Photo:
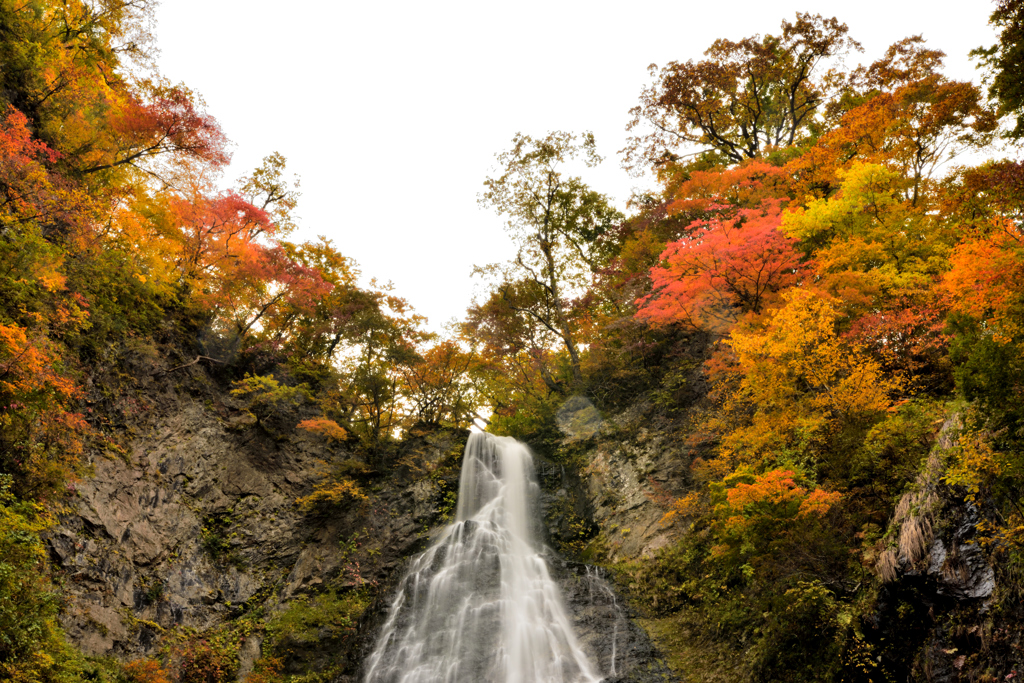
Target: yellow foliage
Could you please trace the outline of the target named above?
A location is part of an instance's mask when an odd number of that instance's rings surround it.
[[[773,449],[799,447],[832,423],[882,413],[891,406],[890,395],[900,389],[900,380],[886,377],[876,360],[837,334],[838,302],[823,293],[797,287],[784,294],[785,305],[768,315],[760,328],[733,332],[728,342],[735,352],[743,377],[731,400],[735,407],[749,406],[754,410],[751,423],[735,430],[723,439],[723,452],[728,455],[754,455]]]
[[[974,503],[981,498],[991,500],[1005,495],[1016,496],[1017,484],[1024,475],[1020,454],[995,448],[992,434],[968,429],[962,433],[949,453],[950,457],[942,479],[948,485],[961,488],[964,492],[964,500]],[[1003,551],[1019,549],[1024,546],[1024,518],[1015,504],[1012,509],[1004,511],[999,517],[984,520],[978,524],[978,539],[984,544],[993,546]]]
[[[977,495],[986,482],[1004,474],[1005,468],[999,453],[993,450],[990,442],[979,433],[967,431],[961,434],[953,450],[953,457],[942,480],[950,486],[963,486],[966,490],[965,500],[974,502]]]
[[[663,516],[660,521],[661,524],[667,524],[674,520],[677,515],[685,517],[693,516],[702,514],[707,511],[707,506],[706,497],[699,492],[693,491],[684,496],[673,501],[670,508]]]
[[[929,289],[935,276],[947,270],[950,250],[948,236],[942,234],[941,226],[934,216],[898,196],[905,179],[897,173],[877,164],[854,163],[849,169],[837,172],[842,184],[839,193],[832,197],[815,200],[784,215],[781,227],[787,235],[799,239],[805,248],[812,250],[818,276],[818,286],[840,299],[851,309],[866,310],[881,297],[903,292]]]

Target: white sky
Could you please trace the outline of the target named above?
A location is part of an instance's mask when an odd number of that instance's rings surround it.
[[[606,162],[583,176],[596,189],[611,195],[622,208],[636,182],[621,169],[617,152],[625,145],[627,116],[648,79],[647,65],[699,58],[713,40],[777,32],[782,18],[792,19],[798,10],[839,17],[866,50],[852,61],[872,62],[894,41],[918,32],[947,55],[947,73],[954,78],[978,80],[967,52],[996,39],[986,20],[994,4],[985,0],[943,3],[932,0],[791,1],[692,0],[601,3],[572,0],[477,2],[274,0],[165,0],[158,12],[159,68],[165,76],[199,91],[235,146],[229,179],[244,175],[274,150],[283,154],[302,181],[299,240],[324,235],[360,264],[365,279],[390,280],[437,331],[449,319],[461,318],[479,282],[470,278],[472,266],[506,259],[514,253],[498,217],[476,206],[484,177],[494,170],[494,154],[506,148],[516,131],[542,136],[551,130],[593,131]]]

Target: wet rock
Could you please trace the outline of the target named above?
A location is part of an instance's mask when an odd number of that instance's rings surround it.
[[[604,677],[602,683],[651,683],[678,680],[668,668],[646,633],[632,621],[637,616],[628,608],[599,568],[553,559],[558,583],[570,614],[578,640]]]
[[[927,573],[937,581],[937,594],[960,599],[983,599],[991,596],[996,586],[994,570],[987,560],[980,546],[969,539],[974,535],[978,520],[976,511],[972,507],[950,536],[947,543],[940,537],[934,541],[929,553]]]

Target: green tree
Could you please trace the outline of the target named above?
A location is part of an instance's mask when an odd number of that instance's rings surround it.
[[[1015,126],[1007,135],[1014,139],[1024,138],[1024,4],[1019,0],[996,0],[996,8],[990,16],[990,24],[1000,30],[999,42],[987,48],[976,48],[971,55],[980,58],[981,65],[988,70],[989,95],[999,103],[999,114],[1015,116]]]
[[[12,477],[0,473],[0,680],[44,682],[67,680],[65,667],[73,664],[74,655],[66,645],[57,622],[61,599],[50,580],[46,547],[40,536],[53,522],[40,505],[19,500],[11,493]]]
[[[498,276],[494,291],[515,314],[523,316],[564,348],[569,357],[573,384],[581,383],[579,327],[573,315],[571,300],[583,294],[602,258],[600,237],[622,220],[621,214],[611,206],[607,197],[591,189],[578,177],[565,177],[559,167],[568,161],[579,158],[590,168],[601,162],[593,136],[590,132],[579,138],[574,134],[556,131],[539,140],[521,133],[514,136],[512,148],[498,155],[502,175],[484,180],[486,189],[480,196],[480,203],[507,217],[507,230],[518,248],[516,257],[504,266],[494,265],[477,270]]]

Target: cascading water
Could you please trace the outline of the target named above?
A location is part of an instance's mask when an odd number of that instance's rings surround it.
[[[556,586],[533,539],[528,499],[537,491],[529,449],[512,438],[473,433],[465,449],[456,518],[431,548],[413,560],[366,666],[365,683],[597,683],[600,679],[577,642]]]

